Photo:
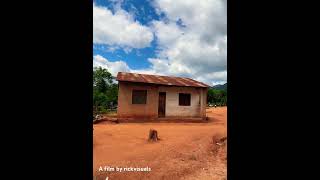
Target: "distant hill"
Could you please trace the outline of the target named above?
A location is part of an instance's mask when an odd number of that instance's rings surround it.
[[[210,87],[213,89],[222,90],[227,90],[227,83],[223,84],[224,85],[220,84]]]

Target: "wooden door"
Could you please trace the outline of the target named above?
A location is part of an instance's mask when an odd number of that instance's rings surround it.
[[[165,117],[165,113],[166,99],[166,93],[164,92],[159,92],[159,99],[158,112],[158,116],[161,117]]]

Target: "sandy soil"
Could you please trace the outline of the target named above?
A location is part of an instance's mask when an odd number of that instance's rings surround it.
[[[212,141],[227,136],[227,107],[220,107],[207,109],[207,116],[210,117],[208,123],[122,123],[118,124],[100,123],[94,125],[93,154],[94,167],[93,168],[95,178],[105,180],[107,176],[109,180],[118,179],[122,180],[139,179],[148,179],[163,180],[183,179],[188,180],[203,179],[205,180],[226,179],[226,170],[227,158],[226,154],[227,144],[219,146]],[[105,166],[114,167],[151,167],[151,172],[115,172],[99,171],[100,165],[103,169]],[[156,129],[161,140],[157,142],[147,142],[149,129]]]

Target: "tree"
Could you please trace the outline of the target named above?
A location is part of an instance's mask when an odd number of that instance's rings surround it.
[[[226,105],[227,101],[227,91],[225,90],[209,89],[208,90],[208,103],[211,103],[221,105]]]
[[[208,103],[213,104],[211,103],[215,103],[215,94],[213,89],[209,89],[208,92]]]
[[[118,95],[118,85],[116,84],[111,84],[109,87],[108,91],[106,92],[107,100],[109,104],[108,105],[111,103],[113,104],[117,103]]]
[[[106,111],[106,109],[110,107],[111,104],[116,104],[117,102],[118,90],[118,86],[113,81],[114,79],[111,74],[108,70],[101,67],[95,67],[93,73],[93,103],[95,107],[94,111]]]
[[[95,67],[95,68],[93,72],[93,85],[94,89],[95,89],[100,92],[106,92],[108,88],[113,81],[113,78],[110,72],[108,72],[108,70],[101,67]]]

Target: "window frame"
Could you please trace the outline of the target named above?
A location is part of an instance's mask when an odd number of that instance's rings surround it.
[[[132,97],[131,101],[132,99],[131,103],[137,105],[143,105],[147,104],[147,98],[148,92],[147,90],[139,89],[133,89],[132,92],[131,99]],[[137,103],[137,99],[134,98],[137,98],[137,94],[135,93],[139,92],[143,92],[141,91],[145,92],[144,102],[143,100],[143,102],[139,102],[139,100]]]
[[[178,101],[179,106],[191,106],[191,93],[179,93],[178,96],[180,97],[178,97],[179,99],[179,103]],[[188,97],[188,99],[183,99],[182,101],[182,98],[185,98]]]

